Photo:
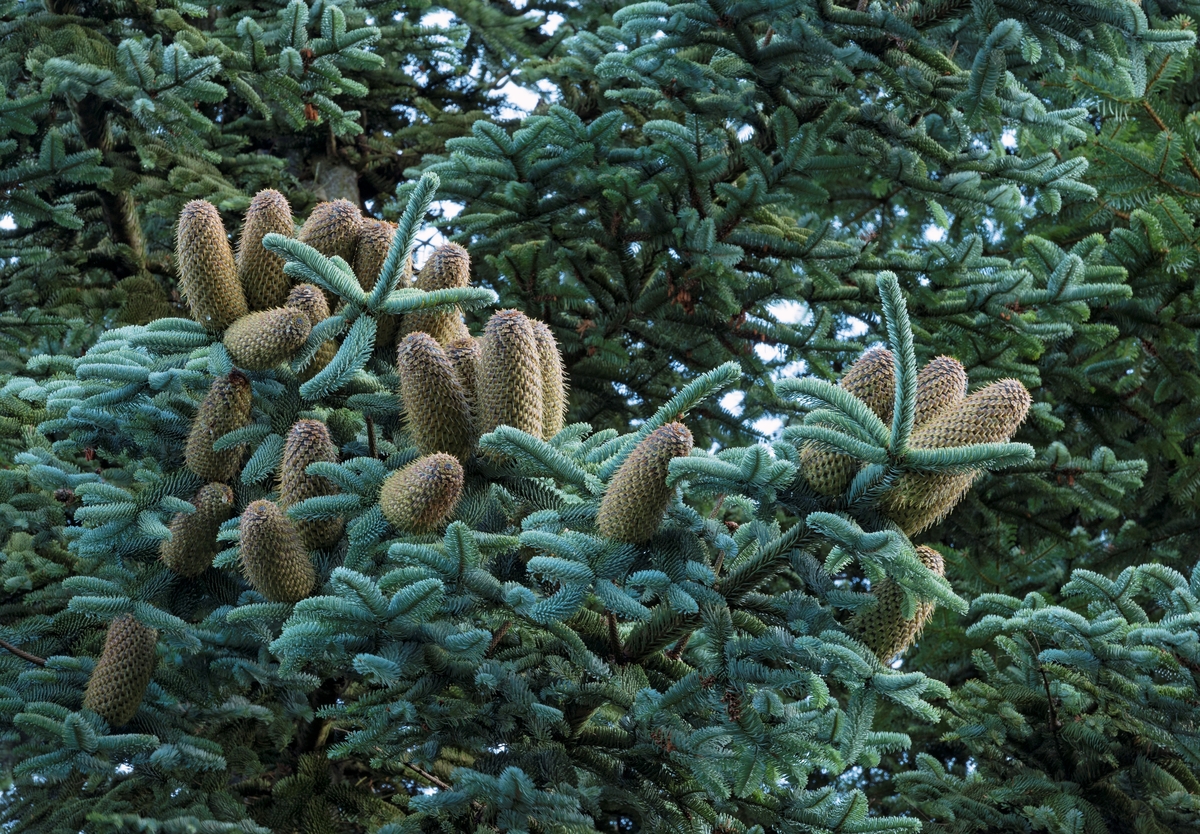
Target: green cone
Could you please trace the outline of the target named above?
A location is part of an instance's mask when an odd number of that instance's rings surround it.
[[[306,343],[312,327],[308,315],[302,310],[292,307],[280,307],[249,314],[233,323],[227,330],[222,341],[236,365],[247,370],[267,370],[292,357]]]
[[[360,210],[348,200],[337,200],[318,204],[300,229],[297,238],[328,257],[341,256],[349,265],[354,263],[363,219]]]
[[[454,456],[442,452],[421,458],[389,476],[382,486],[380,496],[380,507],[386,519],[399,530],[416,533],[432,531],[442,524],[453,512],[461,496],[464,478],[462,466]]]
[[[196,511],[189,513],[178,513],[168,527],[173,537],[168,541],[163,541],[160,547],[160,557],[172,571],[187,578],[195,578],[212,565],[213,560],[220,548],[216,540],[218,529],[222,523],[232,517],[234,505],[233,492],[226,484],[210,483],[200,489],[191,500]]]
[[[247,302],[239,281],[232,251],[219,212],[212,204],[202,200],[195,200],[186,204],[181,212],[177,230],[177,258],[180,275],[179,286],[194,319],[211,332],[220,332],[248,312]]]
[[[598,530],[608,538],[636,544],[649,540],[657,531],[674,490],[666,484],[670,460],[690,454],[693,444],[692,434],[684,424],[676,422],[663,425],[646,436],[632,451],[615,473],[603,497],[596,522]]]
[[[485,434],[500,425],[508,425],[540,438],[543,430],[543,382],[539,347],[532,321],[518,310],[503,310],[497,312],[489,319],[481,345],[480,375],[476,385],[479,408],[478,425],[481,434]]]
[[[395,232],[396,224],[371,218],[364,218],[360,231],[359,241],[353,268],[362,288],[369,293],[374,288]],[[377,345],[394,345],[401,326],[401,316],[385,315],[378,318]],[[395,289],[412,287],[412,259],[410,255]]]
[[[543,415],[542,438],[548,440],[557,435],[565,426],[565,418],[568,404],[567,399],[566,373],[557,342],[549,326],[543,322],[534,320],[533,325],[539,353],[539,362],[541,369],[543,398],[542,411]]]
[[[227,376],[215,379],[200,406],[189,433],[185,451],[186,466],[193,472],[207,481],[226,482],[238,474],[245,448],[241,446],[219,452],[213,452],[213,444],[225,434],[249,424],[252,400],[251,386],[247,376],[236,370]]]
[[[119,727],[131,721],[141,704],[146,689],[152,677],[156,661],[157,631],[141,624],[129,614],[122,614],[112,621],[107,633],[104,647],[87,683],[83,706],[102,716],[112,727]]]
[[[874,348],[863,353],[842,377],[839,386],[860,399],[883,421],[890,424],[893,410],[895,387],[894,358],[890,351],[883,348]],[[819,444],[810,441],[804,443],[800,451],[801,471],[813,490],[825,495],[839,495],[844,492],[861,466],[861,462],[850,456],[822,448]]]
[[[968,380],[963,366],[955,359],[945,356],[939,356],[927,364],[918,375],[914,427],[919,428],[948,409],[958,404],[966,395]]]
[[[310,595],[316,582],[315,570],[298,530],[275,503],[264,499],[249,504],[242,514],[239,527],[240,547],[244,573],[251,586],[268,600],[275,602],[296,602]]]
[[[306,474],[305,470],[309,464],[321,461],[335,462],[339,461],[339,452],[326,425],[318,420],[304,419],[296,422],[290,430],[285,443],[280,472],[279,502],[283,511],[305,499],[337,494],[338,488],[326,478]],[[344,522],[339,518],[319,521],[292,521],[308,549],[328,548],[340,538]]]
[[[466,287],[470,285],[470,258],[466,249],[456,244],[445,244],[434,252],[418,273],[415,284],[416,288],[426,291]],[[443,346],[470,336],[458,306],[447,310],[419,313],[411,313],[403,317],[402,335],[414,332],[426,332]]]
[[[970,395],[952,407],[943,411],[912,433],[910,447],[916,449],[947,448],[982,443],[1007,442],[1027,416],[1031,401],[1029,393],[1019,381],[1008,379],[996,382]],[[981,470],[939,474],[909,473],[901,476],[894,487],[882,497],[879,508],[908,535],[916,535],[945,518],[962,499]]]
[[[314,284],[297,284],[289,293],[284,306],[301,310],[305,313],[312,327],[329,317],[330,313],[329,306],[323,291]],[[322,344],[307,367],[300,374],[301,381],[307,381],[326,367],[336,354],[338,346],[332,339]]]
[[[466,397],[471,418],[473,442],[478,436],[479,408],[478,399],[478,379],[480,375],[481,350],[479,341],[471,336],[451,342],[446,349],[446,353],[454,369],[457,378]]]
[[[277,233],[290,238],[296,234],[290,206],[280,191],[264,190],[256,194],[247,210],[237,252],[237,273],[250,311],[264,310],[280,306],[286,298],[291,282],[284,272],[284,260],[263,248],[262,239],[266,234]]]
[[[468,401],[450,360],[436,341],[428,333],[411,333],[401,341],[398,351],[397,364],[400,380],[400,389],[408,429],[418,449],[425,455],[444,452],[464,460],[470,453],[473,445],[471,417]]]
[[[876,600],[874,606],[856,615],[849,627],[856,637],[868,646],[881,662],[888,663],[897,655],[903,654],[912,646],[935,611],[936,605],[933,601],[918,601],[913,619],[906,619],[903,614],[904,590],[889,578],[883,578],[872,592]],[[916,551],[922,563],[939,576],[945,576],[944,561],[938,552],[927,546],[917,546]]]

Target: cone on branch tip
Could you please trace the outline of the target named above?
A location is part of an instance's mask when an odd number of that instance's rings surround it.
[[[385,518],[399,530],[416,533],[430,532],[438,528],[453,512],[461,496],[465,474],[457,458],[443,452],[420,458],[387,478],[381,487],[380,506]]]
[[[839,383],[840,387],[860,399],[886,424],[892,420],[896,380],[893,354],[885,348],[878,347],[865,351],[845,373]],[[800,451],[801,470],[806,480],[815,491],[824,495],[841,495],[861,467],[861,462],[849,455],[829,450],[812,441],[806,441]]]
[[[408,430],[421,454],[443,452],[464,460],[470,453],[473,445],[471,416],[467,398],[450,359],[432,336],[418,331],[403,338],[398,348],[397,365],[400,381],[400,389]]]
[[[208,481],[225,482],[237,475],[245,450],[244,444],[219,452],[213,451],[213,444],[224,435],[249,424],[252,402],[252,392],[249,379],[238,370],[226,376],[214,379],[200,406],[191,426],[185,450],[185,461],[188,468],[194,473]]]
[[[338,494],[337,486],[324,477],[307,474],[305,470],[310,464],[323,461],[336,463],[339,459],[339,452],[326,425],[318,420],[302,419],[293,425],[286,438],[280,470],[279,501],[282,510],[286,510],[293,505],[309,498]],[[314,521],[292,521],[308,549],[328,548],[340,538],[343,527],[343,519],[336,518]]]
[[[539,346],[533,323],[524,313],[516,310],[502,310],[493,314],[487,323],[481,345],[477,398],[479,407],[478,426],[480,434],[486,434],[501,425],[508,425],[537,437],[541,437],[544,425],[543,382]]]
[[[598,530],[606,537],[625,542],[639,544],[651,539],[660,525],[674,490],[666,483],[671,459],[688,455],[694,446],[690,430],[681,423],[667,423],[648,434],[632,451],[613,476],[603,496],[596,522]]]
[[[180,214],[176,236],[180,291],[187,302],[193,319],[211,332],[219,332],[249,312],[246,297],[239,281],[235,261],[219,212],[212,204],[202,200],[195,200],[186,204]]]
[[[191,513],[177,513],[169,525],[172,538],[160,544],[160,556],[165,564],[174,572],[186,578],[195,578],[212,565],[213,560],[220,548],[216,540],[219,526],[233,516],[234,498],[232,490],[223,483],[210,483],[201,488],[190,500],[196,510]]]
[[[558,434],[564,427],[568,403],[567,397],[566,373],[557,342],[550,328],[546,323],[534,320],[533,325],[539,353],[539,362],[541,367],[543,399],[543,410],[542,439],[549,440]]]
[[[226,331],[223,340],[224,345],[236,365],[249,370],[267,370],[290,358],[304,345],[311,331],[312,325],[306,311],[293,307],[280,307],[249,314],[233,323]]]
[[[247,210],[239,241],[236,261],[238,278],[244,292],[249,311],[264,310],[280,306],[287,296],[291,282],[284,272],[284,259],[262,247],[262,239],[266,234],[275,233],[291,238],[296,234],[290,206],[284,195],[277,191],[268,189],[257,192]]]
[[[240,550],[244,573],[251,586],[269,601],[295,603],[311,594],[316,581],[315,570],[296,526],[275,503],[267,500],[257,500],[248,505],[242,514],[239,525]]]
[[[416,288],[428,292],[453,288],[464,288],[470,286],[470,258],[466,249],[456,244],[448,243],[438,248],[423,266],[417,275],[415,283]],[[439,344],[444,345],[471,336],[463,320],[461,310],[456,306],[451,308],[426,312],[411,313],[403,317],[402,335],[414,332],[425,332],[432,336]]]
[[[343,199],[317,204],[297,234],[297,239],[329,257],[340,256],[349,264],[354,264],[363,218],[359,208],[348,200]]]
[[[128,723],[135,715],[142,702],[145,691],[152,677],[156,661],[157,631],[141,624],[131,614],[122,614],[112,621],[107,632],[103,650],[88,680],[82,706],[99,714],[114,728]]]
[[[875,598],[875,603],[871,608],[861,611],[851,621],[849,627],[858,639],[868,646],[881,662],[888,663],[896,656],[905,653],[918,638],[936,609],[936,603],[924,600],[917,601],[914,616],[910,619],[903,614],[905,591],[890,578],[884,578],[874,588],[872,594]],[[927,546],[917,546],[916,553],[923,565],[939,576],[945,576],[944,562],[940,553]]]

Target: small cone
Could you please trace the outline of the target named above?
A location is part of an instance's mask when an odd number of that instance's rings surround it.
[[[286,439],[280,471],[279,501],[281,509],[285,510],[305,499],[338,494],[337,486],[325,478],[306,474],[307,465],[320,461],[335,462],[339,461],[339,454],[326,425],[317,420],[303,419],[294,424]],[[340,538],[344,521],[338,518],[319,521],[292,521],[308,549],[318,549],[331,546]]]
[[[165,564],[174,572],[186,578],[195,578],[212,565],[213,560],[220,548],[216,540],[220,525],[233,516],[234,498],[232,491],[226,484],[210,483],[200,489],[190,501],[196,509],[191,513],[178,513],[168,527],[173,537],[168,541],[163,541],[160,547],[160,555]]]
[[[249,314],[233,323],[226,331],[223,342],[235,364],[242,368],[250,370],[267,370],[292,357],[304,345],[311,331],[312,324],[304,311],[293,307],[279,307]]]
[[[889,578],[885,578],[878,583],[873,592],[876,602],[874,606],[857,614],[850,624],[850,629],[860,641],[866,644],[881,662],[888,663],[897,655],[905,653],[917,639],[936,609],[936,603],[924,600],[916,602],[915,615],[911,620],[903,617],[904,590]],[[938,552],[927,546],[917,546],[916,551],[922,563],[939,576],[945,576],[944,561]]]
[[[411,333],[401,341],[398,351],[397,365],[400,378],[400,389],[408,429],[418,449],[426,455],[442,451],[463,460],[470,454],[473,444],[471,417],[468,401],[450,360],[435,340],[426,333]]]
[[[429,532],[441,525],[453,512],[461,496],[464,478],[462,466],[456,458],[448,454],[438,453],[421,458],[389,476],[382,486],[380,496],[380,507],[386,519],[399,530],[416,533]]]
[[[128,723],[136,714],[152,676],[156,661],[157,631],[141,624],[129,614],[122,614],[112,621],[107,633],[103,650],[87,683],[83,706],[99,714],[114,728]]]
[[[467,287],[470,283],[470,260],[467,250],[456,244],[445,244],[434,252],[418,273],[415,284],[416,288],[426,291]],[[457,306],[448,310],[420,313],[411,313],[403,317],[402,335],[414,332],[426,332],[442,345],[447,345],[457,340],[469,337],[470,333],[463,321],[461,311]]]
[[[185,450],[186,465],[193,472],[207,481],[224,482],[237,476],[246,447],[240,446],[219,452],[213,451],[213,444],[225,434],[249,424],[252,401],[252,393],[249,379],[237,370],[227,376],[215,379],[200,406],[191,428]]]
[[[1018,380],[1006,379],[994,383],[970,395],[955,406],[943,411],[913,433],[910,443],[912,449],[948,448],[983,443],[1007,442],[1027,416],[1031,401],[1029,393]],[[982,469],[957,473],[909,473],[901,476],[894,487],[882,497],[879,508],[909,536],[917,535],[945,518],[961,500]]]
[[[494,314],[488,321],[481,346],[480,375],[476,385],[479,408],[478,427],[481,434],[486,434],[500,425],[508,425],[540,438],[543,428],[543,382],[539,347],[532,321],[518,310],[502,310]]]
[[[297,602],[310,594],[316,582],[315,570],[297,528],[275,503],[260,499],[247,506],[240,519],[240,547],[244,573],[250,585],[267,599],[274,602]]]
[[[297,238],[328,257],[341,256],[349,265],[354,263],[363,219],[358,207],[347,200],[337,200],[318,204],[300,229]]]
[[[466,397],[471,417],[473,440],[478,438],[478,418],[479,414],[478,393],[478,379],[480,375],[481,352],[479,340],[471,337],[453,341],[446,349],[446,353],[451,362],[458,380]]]
[[[180,275],[179,286],[194,319],[211,332],[220,332],[248,312],[245,295],[238,279],[233,254],[219,213],[213,204],[200,200],[194,200],[185,205],[181,212],[177,232],[177,258]]]
[[[305,283],[294,286],[287,297],[285,307],[303,310],[313,327],[330,316],[329,306],[324,294],[320,288],[314,285]],[[330,340],[322,344],[307,367],[300,374],[301,381],[307,381],[326,367],[336,354],[338,347],[334,341]]]
[[[566,374],[557,342],[549,326],[543,322],[533,321],[534,333],[537,341],[542,377],[543,403],[542,408],[543,415],[542,438],[548,441],[564,429],[568,403],[567,397]]]
[[[956,405],[965,397],[968,383],[967,375],[962,365],[955,359],[945,356],[939,356],[927,364],[918,375],[914,427],[918,429],[948,409]]]
[[[895,382],[894,359],[890,351],[883,348],[874,348],[863,353],[842,377],[839,386],[860,399],[885,423],[891,423],[894,403]],[[803,444],[800,453],[802,473],[812,488],[819,493],[832,496],[842,494],[861,467],[861,462],[851,456],[821,448],[819,444],[810,441]]]
[[[681,423],[669,423],[651,432],[637,445],[615,473],[603,497],[596,522],[598,530],[608,538],[636,544],[648,541],[657,531],[674,490],[666,484],[671,459],[688,455],[693,447],[693,438],[687,427]]]
[[[280,306],[287,296],[291,282],[284,272],[285,260],[262,247],[262,240],[268,233],[276,233],[290,238],[296,234],[290,206],[281,192],[267,189],[257,193],[247,210],[237,252],[237,273],[250,311],[264,310]]]

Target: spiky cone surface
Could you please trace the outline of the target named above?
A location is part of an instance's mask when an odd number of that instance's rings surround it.
[[[873,607],[856,615],[850,624],[850,628],[861,642],[866,644],[881,662],[887,663],[896,656],[905,653],[917,639],[937,608],[933,601],[917,601],[913,619],[906,619],[903,614],[904,592],[901,587],[889,578],[885,578],[878,583],[873,592],[876,601]],[[927,546],[917,546],[916,551],[922,563],[939,576],[945,576],[944,560],[938,552]]]
[[[157,631],[141,624],[129,614],[122,614],[112,621],[107,632],[104,647],[87,683],[83,706],[102,716],[112,727],[119,727],[129,722],[137,712],[153,673],[156,661]]]
[[[295,236],[295,227],[289,202],[280,192],[268,189],[259,192],[254,196],[246,213],[237,251],[237,273],[250,311],[264,310],[280,306],[288,295],[291,282],[284,272],[284,260],[263,247],[262,241],[265,234],[276,233],[288,237]]]
[[[246,447],[240,446],[218,452],[213,451],[213,444],[225,434],[249,424],[252,401],[252,394],[249,378],[236,370],[227,376],[216,378],[202,401],[189,433],[185,449],[185,463],[191,471],[208,481],[225,482],[237,476]]]
[[[451,342],[446,348],[446,353],[453,367],[457,378],[466,396],[471,417],[473,434],[478,435],[479,406],[478,401],[478,379],[480,375],[481,351],[479,340],[471,336]]]
[[[862,400],[884,423],[891,423],[894,404],[895,382],[894,356],[885,348],[872,348],[861,355],[845,373],[839,383],[840,387]],[[841,495],[861,466],[861,462],[851,456],[829,451],[810,441],[805,443],[800,450],[801,470],[809,485],[817,492],[826,495]]]
[[[293,425],[286,439],[280,470],[279,503],[284,510],[305,499],[338,494],[337,486],[325,478],[306,474],[307,465],[321,461],[337,463],[339,459],[339,452],[326,425],[318,420],[302,419]],[[330,519],[319,521],[292,521],[308,549],[328,548],[339,539],[343,528],[343,519]]]
[[[1018,380],[1006,379],[991,384],[967,397],[952,407],[943,411],[913,432],[909,446],[915,449],[949,448],[974,444],[1004,442],[1010,440],[1026,417],[1031,403],[1030,394]],[[908,535],[916,535],[945,518],[962,499],[981,470],[956,473],[909,473],[901,476],[894,487],[883,496],[879,508]]]
[[[450,360],[439,344],[430,335],[420,332],[410,334],[402,339],[397,352],[397,366],[400,379],[400,390],[408,430],[421,454],[444,452],[463,460],[469,455],[473,446],[471,413],[466,395]]]
[[[426,291],[467,287],[470,283],[470,259],[466,249],[456,244],[445,244],[437,249],[418,273],[415,282],[416,288]],[[409,314],[403,317],[401,335],[416,332],[426,332],[444,346],[470,335],[458,306],[447,310]]]
[[[270,601],[294,603],[309,596],[316,582],[316,574],[300,533],[294,524],[275,503],[267,500],[257,500],[248,505],[241,516],[239,527],[240,549],[244,574],[252,587]]]
[[[543,384],[539,346],[532,321],[519,310],[503,310],[494,313],[487,323],[481,345],[480,370],[477,386],[479,413],[477,421],[479,432],[484,435],[501,425],[508,425],[540,438],[543,428]]]
[[[364,218],[360,231],[359,243],[352,267],[363,289],[369,292],[374,288],[395,232],[396,224],[371,218]],[[386,315],[378,318],[377,345],[394,345],[401,326],[401,316]],[[396,285],[396,290],[413,286],[411,255]]]
[[[918,374],[914,426],[918,429],[940,414],[958,404],[966,395],[968,380],[965,369],[957,360],[946,356],[939,356],[928,363]]]
[[[416,533],[429,532],[438,528],[453,512],[461,496],[464,479],[464,470],[456,457],[445,453],[437,453],[420,458],[388,477],[381,487],[380,505],[385,518],[399,530]]]
[[[557,435],[564,427],[568,403],[567,394],[566,374],[558,344],[549,326],[544,322],[533,320],[533,326],[539,352],[539,363],[541,368],[543,399],[543,415],[542,438],[548,440]]]
[[[302,310],[307,316],[312,327],[330,316],[329,306],[322,289],[312,284],[297,284],[290,290],[284,305],[286,307]],[[300,373],[301,382],[309,380],[323,369],[337,353],[337,344],[330,339],[322,344],[307,367]]]
[[[349,201],[343,199],[318,204],[312,211],[298,233],[297,238],[328,257],[340,256],[349,264],[354,265],[363,218],[358,207]]]
[[[233,323],[225,332],[223,343],[236,365],[249,370],[267,370],[290,358],[304,345],[312,329],[309,317],[303,310],[293,307],[279,307],[249,314]]]
[[[596,522],[598,530],[608,538],[636,544],[648,541],[657,531],[674,490],[666,482],[671,459],[688,455],[693,447],[693,438],[689,429],[680,422],[664,424],[646,436],[633,450],[617,470],[603,496]]]
[[[173,537],[168,541],[163,541],[160,547],[160,556],[165,564],[174,572],[186,578],[195,578],[212,565],[213,560],[220,548],[216,540],[218,529],[222,523],[232,517],[234,508],[234,498],[232,490],[226,484],[210,483],[200,489],[191,499],[196,511],[189,513],[177,513],[168,527]]]
[[[176,239],[181,292],[188,304],[193,319],[212,332],[219,332],[248,313],[246,297],[238,280],[236,264],[219,212],[212,204],[202,200],[195,200],[186,204],[180,214]]]

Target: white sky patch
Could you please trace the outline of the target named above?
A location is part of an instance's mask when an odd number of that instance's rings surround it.
[[[744,125],[737,130],[737,136],[740,142],[748,142],[754,135],[754,128],[749,125]]]
[[[721,397],[719,401],[721,408],[736,417],[741,415],[744,409],[743,403],[746,395],[741,391],[732,391]]]
[[[449,10],[437,8],[423,15],[420,21],[421,25],[433,27],[448,27],[454,22],[454,14]]]
[[[766,416],[757,420],[752,424],[754,429],[770,439],[777,439],[783,427],[783,422],[780,417]]]
[[[785,355],[785,350],[780,346],[763,343],[755,344],[754,351],[759,358],[766,362],[779,361],[783,359]]]
[[[1015,149],[1018,143],[1016,130],[1012,128],[1004,129],[1001,139],[1002,146],[1007,149]]]
[[[0,217],[0,230],[11,231],[17,228],[14,216],[11,214],[6,214]]]
[[[566,19],[561,15],[552,13],[547,16],[545,23],[539,28],[547,35],[552,35]]]
[[[947,232],[939,226],[931,225],[924,228],[923,235],[924,239],[929,242],[941,242],[945,240],[947,236]]]
[[[783,324],[810,324],[812,320],[812,312],[810,307],[802,301],[790,300],[772,301],[768,306],[768,310]]]
[[[868,325],[863,321],[855,317],[851,317],[846,320],[844,327],[837,332],[837,337],[843,339],[854,339],[867,333],[869,329]]]
[[[431,209],[441,212],[442,216],[447,219],[451,219],[460,214],[464,207],[463,204],[450,201],[445,200],[441,201],[435,201],[431,203]]]
[[[499,113],[500,117],[506,119],[518,119],[529,115],[539,102],[540,98],[537,93],[519,86],[510,80],[503,86],[497,89],[497,93],[504,99],[505,105]]]

